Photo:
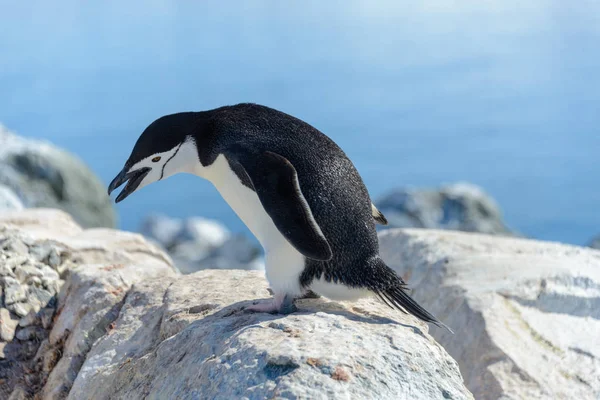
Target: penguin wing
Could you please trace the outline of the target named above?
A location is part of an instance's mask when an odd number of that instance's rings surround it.
[[[293,247],[306,257],[320,261],[326,261],[332,258],[331,248],[315,219],[309,206],[301,190],[296,170],[289,160],[282,156],[272,152],[268,151],[258,155],[241,152],[236,155],[237,162],[242,165],[251,181],[264,209],[271,218],[277,228]]]

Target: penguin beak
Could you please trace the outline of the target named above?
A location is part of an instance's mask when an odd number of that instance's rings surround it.
[[[147,167],[143,167],[134,171],[128,172],[124,169],[113,179],[108,188],[108,196],[117,188],[126,182],[128,183],[117,197],[115,201],[117,203],[123,200],[136,190],[147,174],[150,172],[151,168]]]

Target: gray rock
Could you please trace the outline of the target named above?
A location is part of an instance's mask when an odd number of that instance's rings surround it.
[[[43,328],[45,329],[49,329],[50,328],[52,324],[52,320],[55,314],[55,312],[54,308],[43,308],[39,313],[39,318]]]
[[[0,286],[4,288],[14,285],[19,285],[19,281],[15,278],[10,276],[4,276],[0,275]]]
[[[32,286],[39,287],[43,285],[42,279],[37,276],[31,276],[27,278],[24,283],[30,286]]]
[[[69,381],[69,373],[76,373],[79,354],[86,351],[85,346],[93,342],[94,337],[105,332],[102,322],[110,320],[110,311],[105,315],[93,313],[95,300],[101,310],[106,303],[118,310],[133,279],[151,276],[157,271],[166,270],[165,274],[178,274],[166,254],[149,244],[139,235],[105,229],[89,229],[84,231],[66,213],[53,209],[27,209],[8,213],[0,213],[0,261],[4,266],[7,260],[13,260],[14,268],[25,268],[26,273],[20,272],[21,277],[28,279],[26,284],[10,276],[0,276],[1,289],[16,287],[25,292],[25,298],[6,307],[22,328],[16,328],[16,338],[2,349],[6,361],[0,367],[0,379],[4,379],[0,389],[0,398],[8,398],[17,385],[23,384],[30,396],[41,396],[41,387],[62,358],[64,375],[53,375],[53,381],[62,380]],[[70,288],[81,288],[86,297],[92,304],[63,306],[58,326],[66,329],[50,343],[47,330],[52,328],[56,311],[57,295],[64,300],[70,295],[69,287],[61,293],[62,282],[57,271],[62,271],[66,276],[71,274]],[[81,275],[90,278],[88,292],[75,282]],[[65,393],[60,385],[52,392],[59,398],[64,398]],[[83,327],[86,336],[82,337],[78,327]],[[30,267],[41,273],[41,279],[37,275]],[[73,270],[82,270],[80,274],[74,274]],[[111,277],[104,280],[99,277],[106,275]],[[25,248],[18,248],[20,242]]]
[[[24,208],[22,203],[18,196],[8,187],[0,183],[0,210],[20,210]]]
[[[255,270],[264,270],[264,260],[262,256],[262,251],[246,237],[242,235],[234,235],[229,238],[220,246],[211,250],[203,250],[200,257],[193,253],[198,249],[194,243],[185,243],[175,248],[172,253],[173,259],[182,273],[191,273],[199,270],[210,269],[232,269]]]
[[[206,270],[173,280],[159,278],[134,285],[110,329],[90,349],[69,393],[68,399],[146,398],[150,399],[313,398],[333,399],[362,398],[393,399],[472,399],[471,395],[464,386],[456,364],[426,332],[428,328],[413,318],[393,311],[373,300],[364,300],[352,306],[329,302],[323,299],[306,299],[298,302],[299,312],[287,316],[243,312],[244,307],[267,296],[267,285],[262,272],[233,270],[225,271]]]
[[[27,341],[32,340],[41,341],[47,338],[48,334],[46,330],[41,327],[37,326],[28,326],[20,329],[16,334],[16,339],[23,341]]]
[[[38,261],[49,266],[54,269],[58,269],[63,261],[62,253],[67,253],[58,243],[50,242],[43,242],[30,247],[29,250],[30,255],[34,257]]]
[[[516,235],[503,222],[501,212],[495,201],[478,186],[467,183],[456,183],[436,189],[399,189],[385,195],[376,201],[376,206],[386,217],[389,224],[381,229],[414,227],[418,228],[455,230],[500,235]]]
[[[6,252],[18,255],[27,255],[29,251],[28,247],[23,241],[16,238],[6,238],[0,241],[0,249]]]
[[[6,306],[11,305],[20,302],[27,300],[26,293],[26,287],[22,286],[19,282],[13,279],[12,281],[7,281],[8,277],[4,277],[6,283],[4,287],[4,291],[5,297],[4,302]]]
[[[145,218],[142,224],[140,231],[144,236],[153,240],[158,243],[163,247],[167,249],[176,243],[176,239],[184,227],[183,221],[180,219],[175,219],[159,214],[154,214]]]
[[[14,313],[15,314],[19,317],[23,317],[27,315],[32,309],[35,313],[36,311],[35,306],[29,303],[13,303],[15,304],[7,305],[7,309]]]
[[[62,258],[60,253],[59,255],[59,251],[56,247],[52,247],[49,252],[47,261],[47,265],[48,265],[56,270],[58,270],[60,266],[62,263]]]
[[[250,264],[252,263],[261,257],[262,251],[255,245],[244,235],[238,234],[230,237],[221,245],[216,248],[211,254],[211,257],[215,257],[227,259],[233,261],[237,264]],[[243,269],[241,268],[234,268],[230,267],[229,269]]]
[[[598,236],[591,240],[587,246],[596,249],[600,249],[600,236]]]
[[[29,392],[22,386],[17,386],[12,392],[8,400],[29,400],[30,396]]]
[[[600,333],[600,252],[586,248],[539,241],[435,230],[405,229],[380,232],[381,257],[408,280],[414,298],[454,330],[455,336],[433,326],[431,333],[459,363],[466,384],[477,399],[600,399],[600,348],[598,340]]]
[[[16,332],[23,340],[22,354],[32,357],[35,372],[25,374],[22,379],[28,386],[22,389],[44,399],[173,398],[284,398],[473,399],[464,385],[456,363],[427,333],[427,326],[409,316],[391,310],[374,300],[364,300],[354,304],[332,303],[323,298],[298,301],[299,312],[287,316],[244,312],[244,307],[269,296],[263,273],[258,271],[210,270],[184,276],[179,275],[165,254],[134,234],[104,229],[81,231],[72,226],[48,222],[63,220],[56,211],[28,211],[3,217],[13,229],[20,229],[38,239],[59,240],[79,262],[65,274],[66,281],[59,295],[59,308],[48,339],[44,340],[44,329],[54,310],[50,307],[40,310],[41,327],[36,322]],[[10,381],[1,388],[9,394],[20,381]],[[43,390],[32,389],[43,383]]]
[[[34,266],[29,264],[25,264],[15,268],[14,272],[19,281],[23,283],[28,281],[32,277],[37,277],[42,278],[44,275],[40,269]],[[41,283],[41,278],[40,281]]]
[[[36,310],[40,310],[42,308],[47,306],[54,299],[54,295],[48,291],[42,288],[32,286],[28,287],[26,296],[28,303],[32,305]]]
[[[0,277],[8,276],[9,277],[15,278],[15,275],[12,270],[5,262],[1,261],[0,262]]]
[[[4,341],[8,342],[12,341],[15,335],[15,331],[18,324],[19,320],[15,317],[5,308],[0,308],[0,339]]]
[[[19,326],[21,327],[25,327],[33,325],[36,325],[40,323],[40,320],[37,314],[37,313],[32,310],[19,320]]]
[[[41,244],[32,245],[29,249],[29,254],[35,259],[40,262],[46,262],[53,247],[51,243],[45,243]]]
[[[41,207],[56,208],[69,212],[83,227],[114,227],[116,223],[116,213],[106,192],[106,187],[84,163],[73,155],[46,142],[20,137],[10,132],[0,125],[0,184],[11,189],[18,197],[25,207]]]
[[[49,266],[45,265],[41,266],[40,270],[42,274],[43,281],[46,280],[47,282],[58,281],[60,278],[59,273]]]
[[[4,260],[4,265],[9,268],[13,271],[17,268],[29,262],[29,261],[28,257],[24,256],[14,255],[10,256]]]
[[[171,218],[161,215],[152,215],[144,221],[141,231],[143,235],[157,242],[164,248],[168,250],[181,273],[188,273],[205,269],[235,269],[258,270],[264,269],[264,262],[262,258],[262,251],[258,246],[243,235],[232,235],[223,225],[218,222],[199,217],[195,217],[184,220]]]
[[[202,246],[207,249],[211,249],[220,246],[229,238],[230,234],[226,227],[220,223],[216,221],[199,217],[193,217],[186,219],[171,218],[160,214],[156,214],[147,217],[142,224],[141,233],[145,236],[159,243],[165,248],[169,250],[175,246],[182,243],[194,243],[198,246]]]
[[[41,283],[45,290],[46,289],[51,295],[55,295],[59,293],[62,286],[63,282],[62,280],[53,280],[46,278],[42,278]]]

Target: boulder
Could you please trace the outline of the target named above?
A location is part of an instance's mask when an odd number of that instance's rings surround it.
[[[53,242],[68,254],[59,253],[60,259],[76,264],[64,270],[64,283],[58,296],[56,314],[48,332],[42,323],[43,315],[24,318],[15,329],[17,337],[36,344],[27,367],[13,385],[12,398],[71,399],[231,399],[296,398],[473,399],[464,385],[457,364],[427,332],[428,327],[414,318],[390,309],[371,298],[350,304],[331,302],[323,298],[298,300],[299,311],[286,316],[247,312],[244,307],[270,297],[263,271],[206,270],[183,276],[173,269],[167,256],[138,235],[105,229],[82,230],[63,213],[45,210],[26,210],[20,213],[0,214],[0,230],[3,234],[21,238],[27,249],[47,236],[44,243]],[[37,248],[28,255],[36,262],[57,264],[55,253]],[[53,231],[53,221],[64,221],[64,226]],[[6,350],[0,345],[0,355]]]
[[[12,189],[0,183],[0,210],[19,210],[24,208],[22,203],[18,196],[14,193]]]
[[[592,239],[587,246],[596,249],[600,249],[600,235]]]
[[[389,224],[381,229],[414,227],[419,228],[456,230],[501,235],[515,235],[504,223],[500,209],[493,199],[478,186],[468,183],[456,183],[436,189],[397,189],[383,196],[375,202],[378,209],[384,214]]]
[[[407,279],[413,291],[413,297],[454,330],[454,336],[432,326],[432,334],[459,363],[466,385],[477,399],[600,399],[600,251],[555,243],[440,230],[406,229],[380,232],[381,255],[385,261]]]
[[[233,234],[222,224],[216,221],[200,217],[193,217],[185,219],[172,218],[158,214],[149,216],[145,219],[140,230],[143,235],[161,246],[168,251],[174,262],[182,273],[189,273],[205,269],[229,269],[264,270],[264,262],[261,248],[247,237],[241,234]]]
[[[81,229],[67,213],[54,209],[29,209],[18,211],[0,211],[0,288],[4,293],[0,298],[0,378],[3,382],[0,389],[0,398],[18,398],[25,392],[27,398],[34,394],[39,394],[48,381],[56,387],[68,388],[81,365],[77,363],[94,341],[105,320],[111,317],[105,314],[107,304],[117,307],[134,280],[148,277],[178,275],[167,255],[143,240],[142,236],[108,229]],[[60,297],[73,292],[82,292],[82,298],[57,308]],[[84,306],[84,322],[78,316]],[[66,278],[69,287],[61,292]],[[98,307],[101,314],[93,314]]]
[[[1,189],[2,186],[10,189],[25,207],[30,208],[40,207],[61,209],[67,212],[83,227],[114,227],[116,223],[116,212],[106,192],[106,185],[79,159],[73,155],[46,142],[22,137],[10,132],[0,124],[0,186],[0,210],[7,201],[6,193]],[[13,196],[9,201],[13,209],[17,207]]]
[[[322,299],[308,299],[297,302],[300,311],[287,316],[245,312],[245,306],[269,297],[263,273],[258,271],[224,270],[206,270],[171,279],[148,279],[133,286],[108,331],[91,347],[67,398],[74,399],[144,398],[151,399],[177,398],[181,399],[284,398],[471,399],[471,395],[465,388],[455,363],[427,333],[427,327],[411,317],[396,313],[373,300],[365,300],[352,305],[332,303]]]

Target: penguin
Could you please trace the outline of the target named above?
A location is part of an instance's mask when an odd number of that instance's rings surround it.
[[[273,295],[269,301],[251,305],[245,309],[252,312],[288,313],[296,310],[293,301],[312,292],[335,301],[354,301],[364,297],[375,296],[388,306],[443,328],[451,330],[409,296],[406,282],[380,258],[376,224],[387,224],[386,218],[373,204],[362,178],[344,151],[330,138],[308,123],[276,109],[253,103],[241,103],[198,112],[181,112],[162,116],[151,123],[140,135],[122,169],[108,186],[108,194],[125,184],[115,200],[116,204],[146,186],[179,173],[189,173],[208,180],[258,240],[265,252],[265,273]]]

